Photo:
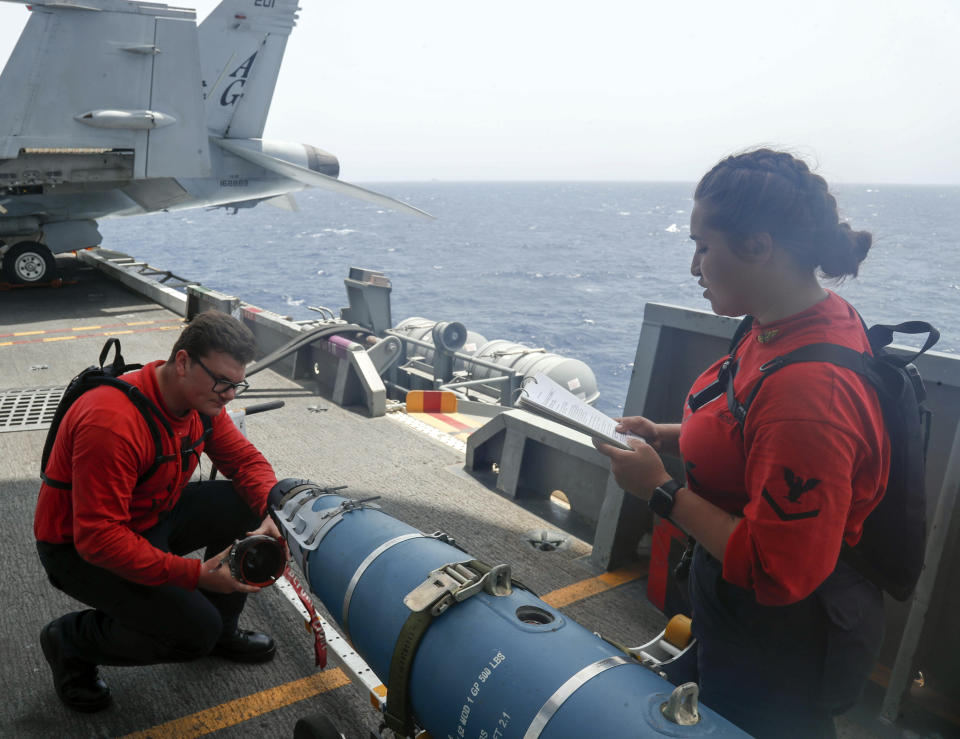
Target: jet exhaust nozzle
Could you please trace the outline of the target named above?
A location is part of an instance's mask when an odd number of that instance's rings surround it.
[[[308,156],[308,168],[313,171],[331,177],[336,178],[339,176],[340,168],[339,162],[336,156],[317,147],[309,144],[302,144]]]

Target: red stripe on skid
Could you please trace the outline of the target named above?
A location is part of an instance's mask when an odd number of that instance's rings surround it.
[[[465,424],[443,413],[431,413],[430,415],[438,419],[460,431],[471,431],[474,429],[469,425]]]

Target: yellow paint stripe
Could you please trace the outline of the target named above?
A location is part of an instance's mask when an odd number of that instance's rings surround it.
[[[104,335],[112,336],[117,335],[131,334],[135,332],[132,330],[110,330],[104,332]]]
[[[120,739],[192,739],[242,723],[264,714],[335,689],[350,683],[350,679],[339,667],[212,707],[203,711],[125,736]],[[560,607],[646,576],[647,564],[643,562],[596,576],[548,593],[541,599],[554,607]],[[375,689],[371,702],[378,696],[383,699],[387,689],[381,685]]]
[[[145,321],[129,322],[125,322],[125,325],[129,326],[133,326],[150,325],[156,323],[156,321],[150,320],[143,320]]]
[[[62,337],[53,337],[45,338],[42,340],[44,343],[51,342],[62,341],[66,341],[73,340],[77,338],[76,336],[64,336]]]
[[[47,332],[40,330],[39,331],[17,332],[13,333],[13,336],[17,337],[24,336],[35,335],[39,335]]]
[[[99,330],[104,327],[98,325],[97,326],[74,327],[70,330],[79,332],[80,331]]]
[[[0,342],[0,346],[7,346],[12,345],[15,343],[13,342],[7,341],[9,342]]]
[[[614,588],[624,584],[643,577],[647,574],[648,566],[646,562],[641,562],[627,567],[602,574],[596,577],[583,580],[553,591],[541,597],[543,601],[556,608],[562,607],[591,596]]]
[[[127,735],[122,739],[165,739],[186,739],[202,736],[243,722],[269,712],[338,688],[349,683],[351,679],[339,668],[335,668],[244,697],[138,732]]]

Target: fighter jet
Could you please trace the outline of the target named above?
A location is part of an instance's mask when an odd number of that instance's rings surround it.
[[[431,217],[413,206],[338,180],[339,162],[335,156],[311,145],[261,139],[289,34],[297,21],[297,0],[223,0],[198,27],[194,10],[135,0],[1,0],[26,4],[31,14],[0,78],[0,281],[23,283],[51,281],[57,271],[53,254],[101,244],[97,219],[210,206],[250,207],[264,201],[289,209],[295,205],[290,192],[318,186],[423,217]]]

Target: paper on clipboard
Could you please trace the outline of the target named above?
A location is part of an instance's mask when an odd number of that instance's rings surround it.
[[[546,417],[605,442],[623,449],[631,449],[627,439],[640,439],[637,435],[627,434],[616,431],[617,422],[571,393],[545,374],[541,373],[529,379],[525,384],[518,400],[518,406]]]

